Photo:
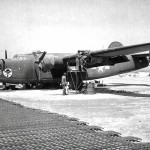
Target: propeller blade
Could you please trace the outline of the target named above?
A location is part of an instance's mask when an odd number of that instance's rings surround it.
[[[44,58],[46,54],[45,50],[42,55],[41,54],[40,59],[36,52],[33,52],[33,54],[35,58],[36,61],[35,62],[39,64],[41,63],[41,62]]]
[[[2,70],[5,70],[5,63],[4,59],[1,59],[3,63],[3,67]]]
[[[5,50],[5,59],[7,59],[7,50]]]
[[[39,63],[41,63],[41,62],[44,58],[46,54],[45,50],[39,59]]]
[[[45,68],[45,64],[43,60],[46,54],[45,50],[40,57],[38,56],[36,52],[33,52],[33,54],[35,58],[35,63],[37,63],[39,67],[42,71],[46,72],[48,70],[44,70],[47,68]]]
[[[150,62],[150,50],[149,52],[149,64]]]

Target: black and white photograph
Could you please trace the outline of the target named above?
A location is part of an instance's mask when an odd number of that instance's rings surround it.
[[[150,50],[150,0],[0,0],[0,150],[150,150]]]

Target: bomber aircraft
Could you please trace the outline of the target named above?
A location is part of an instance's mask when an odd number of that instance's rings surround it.
[[[76,60],[77,54],[65,54],[59,53],[61,54],[52,53],[54,54],[43,52],[33,52],[29,54],[19,54],[10,59],[7,58],[7,53],[5,50],[5,59],[0,59],[0,81],[5,87],[9,85],[10,89],[18,84],[23,85],[27,88],[36,87],[40,85],[47,85],[56,84],[56,83],[60,84],[63,73],[68,71],[68,67],[74,67],[76,64]],[[86,80],[93,80],[111,76],[129,72],[149,66],[148,54],[140,54],[140,52],[150,51],[150,43],[139,44],[137,45],[124,46],[118,42],[112,42],[107,49],[97,50],[92,51],[87,49],[83,55],[85,56],[86,66]]]

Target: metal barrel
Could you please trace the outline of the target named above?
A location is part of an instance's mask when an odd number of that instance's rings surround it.
[[[88,83],[87,88],[87,94],[95,94],[95,87],[94,83]]]

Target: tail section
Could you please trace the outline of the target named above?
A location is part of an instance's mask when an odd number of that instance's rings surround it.
[[[110,49],[113,48],[122,47],[123,45],[123,44],[117,41],[115,41],[111,43],[108,48]]]

